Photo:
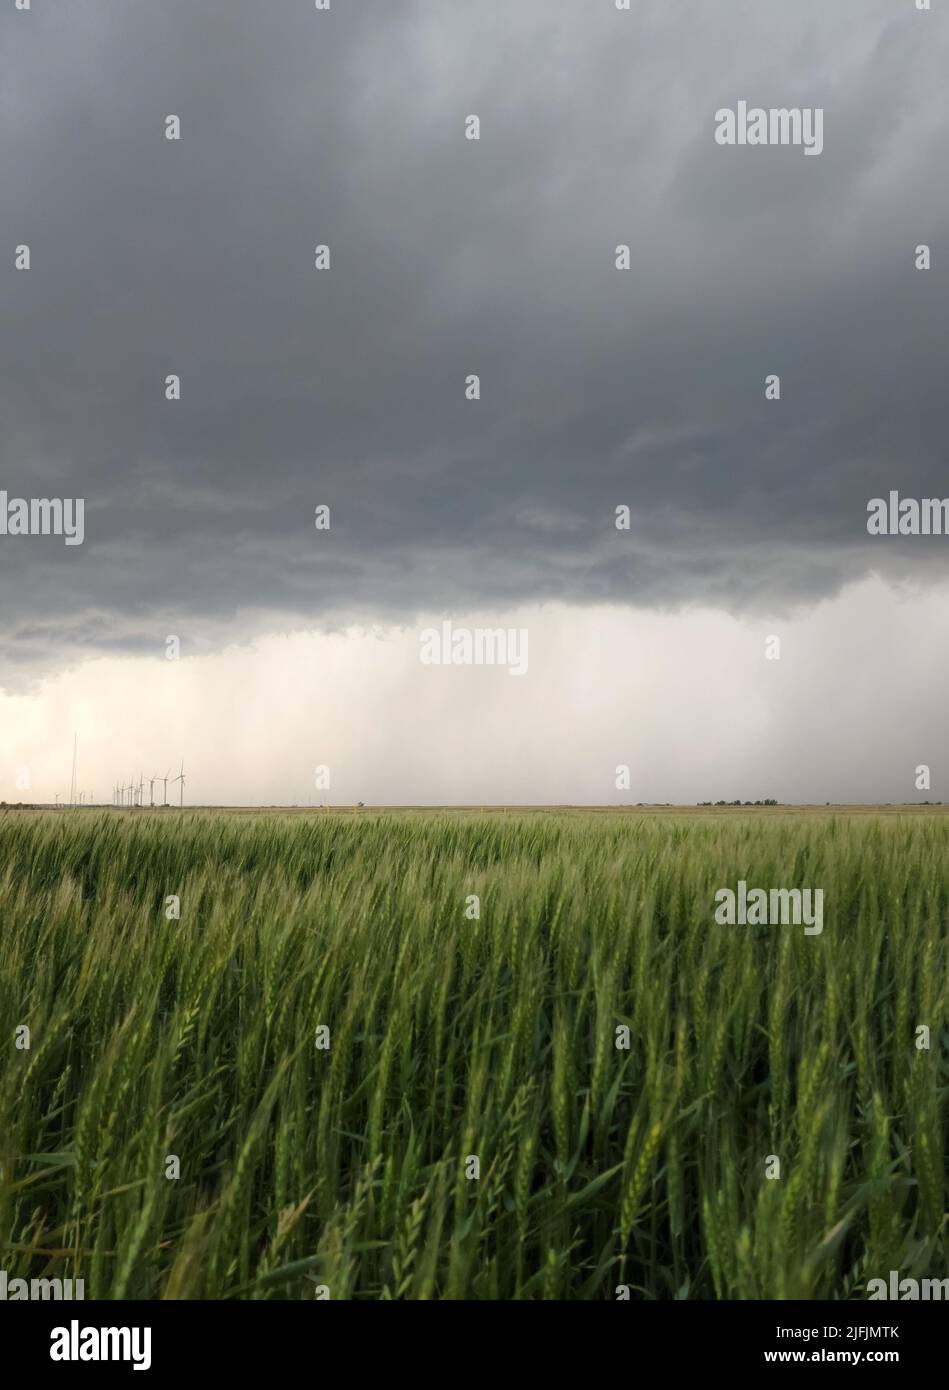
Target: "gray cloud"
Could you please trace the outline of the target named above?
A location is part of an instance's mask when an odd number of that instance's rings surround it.
[[[73,0],[0,16],[0,294],[0,484],[12,494],[86,497],[85,546],[15,536],[0,543],[0,660],[7,680],[94,652],[151,650],[171,630],[210,643],[278,621],[312,623],[548,599],[672,606],[698,601],[744,611],[809,603],[870,571],[925,580],[945,576],[947,539],[868,540],[865,501],[896,486],[907,495],[946,495],[945,252],[949,197],[941,172],[949,124],[949,19],[896,0],[641,1],[629,15],[589,0],[360,0],[318,15],[304,0],[267,5],[246,0]],[[816,160],[795,149],[722,149],[713,143],[714,110],[740,100],[825,108],[825,152]],[[934,245],[934,270],[914,271],[917,243]],[[12,247],[30,243],[33,270],[13,271]],[[781,404],[764,401],[764,376],[782,375]],[[332,271],[313,270],[313,246],[332,246]],[[315,504],[331,505],[332,531],[313,531]],[[633,270],[613,269],[613,247],[631,245]],[[162,381],[180,374],[182,402],[165,402]],[[481,143],[462,139],[469,112],[482,118]],[[162,137],[167,113],[182,118],[180,144]],[[632,507],[632,531],[614,530],[614,507]],[[464,378],[479,373],[483,400],[464,400]]]

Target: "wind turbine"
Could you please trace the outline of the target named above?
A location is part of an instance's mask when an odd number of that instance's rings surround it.
[[[154,808],[154,784],[157,779],[156,777],[149,777],[150,795],[150,807]]]
[[[183,808],[183,793],[185,781],[185,778],[183,770],[183,760],[182,758],[181,769],[178,777],[171,780],[174,782],[176,781],[180,783],[180,792],[179,809]]]
[[[167,793],[167,788],[170,769],[169,769],[163,778],[155,780],[162,780],[164,785],[164,805],[168,806]]]

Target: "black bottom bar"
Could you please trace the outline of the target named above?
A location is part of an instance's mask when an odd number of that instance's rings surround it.
[[[493,1376],[511,1364],[516,1350],[532,1362],[532,1376],[549,1369],[563,1376],[566,1358],[579,1355],[602,1366],[615,1358],[630,1369],[697,1370],[707,1375],[793,1366],[838,1365],[920,1371],[944,1360],[949,1307],[945,1302],[755,1303],[619,1302],[615,1304],[449,1303],[425,1307],[361,1302],[308,1304],[269,1301],[237,1303],[25,1302],[0,1304],[0,1335],[6,1384],[13,1365],[28,1373],[59,1368],[64,1377],[82,1370],[131,1374],[134,1368],[160,1378],[192,1372],[233,1372],[245,1378],[257,1371],[330,1368],[324,1358],[330,1351],[362,1376],[377,1366],[388,1375],[406,1355],[420,1369],[447,1365],[438,1351],[440,1336],[449,1337],[466,1376],[480,1368]]]

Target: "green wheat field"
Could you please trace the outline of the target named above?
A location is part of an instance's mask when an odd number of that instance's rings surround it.
[[[622,1285],[633,1299],[863,1299],[870,1277],[945,1277],[949,1247],[949,815],[935,810],[885,814],[806,811],[618,811],[0,813],[0,1265],[11,1278],[83,1278],[88,1299],[524,1299],[615,1300]],[[719,926],[714,919],[716,889],[748,885],[824,888],[824,933],[808,937],[801,926]],[[180,921],[167,917],[169,896],[180,897]],[[766,1178],[768,1157],[780,1159],[780,1178]]]

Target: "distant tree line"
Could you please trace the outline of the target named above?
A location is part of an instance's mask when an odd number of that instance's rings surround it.
[[[740,800],[731,801],[721,800],[715,802],[707,801],[696,803],[701,806],[775,806],[779,804],[776,799],[765,799],[763,800],[747,801],[743,802]]]

